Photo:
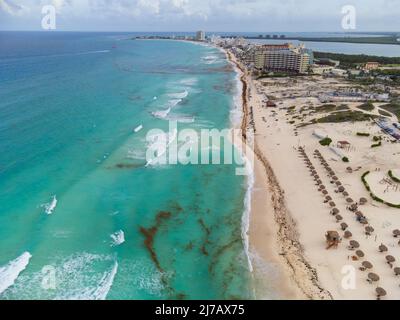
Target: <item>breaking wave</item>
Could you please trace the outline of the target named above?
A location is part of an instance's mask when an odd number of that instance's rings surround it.
[[[31,256],[30,252],[24,252],[23,254],[14,260],[10,261],[6,266],[0,267],[0,295],[6,290],[13,285],[20,274],[28,266]]]

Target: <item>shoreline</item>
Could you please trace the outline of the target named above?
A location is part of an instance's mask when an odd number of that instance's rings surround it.
[[[302,246],[299,240],[299,235],[296,229],[296,224],[290,215],[285,203],[285,193],[280,185],[272,167],[257,145],[257,134],[254,135],[254,141],[249,141],[248,129],[255,131],[252,106],[248,107],[251,101],[250,92],[252,83],[245,69],[230,52],[224,51],[232,64],[236,67],[242,87],[242,114],[241,129],[243,143],[247,145],[254,143],[254,185],[251,191],[251,208],[249,214],[249,228],[248,233],[250,249],[248,253],[252,264],[264,263],[273,264],[278,275],[278,279],[275,279],[273,289],[278,291],[278,297],[285,299],[333,299],[332,295],[319,284],[316,271],[305,258]],[[266,294],[262,285],[256,292],[256,298],[261,298]],[[271,282],[262,274],[256,276],[254,268],[252,272],[254,278],[262,277],[261,282]],[[267,288],[271,287],[271,283],[263,283]]]

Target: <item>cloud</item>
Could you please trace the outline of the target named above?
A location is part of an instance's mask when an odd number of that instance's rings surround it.
[[[213,31],[341,31],[341,6],[348,4],[348,0],[334,0],[321,2],[320,0],[164,0],[24,0],[23,5],[18,0],[0,0],[0,27],[19,25],[21,29],[34,29],[43,5],[53,4],[56,8],[58,14],[62,15],[62,26],[67,30],[142,30],[173,30],[192,31],[200,28]],[[398,17],[400,13],[400,0],[351,0],[352,4],[356,7],[359,30],[383,30],[398,29]],[[23,15],[24,19],[17,19]]]
[[[23,12],[27,10],[27,7],[25,7],[22,5],[14,3],[12,0],[0,0],[0,9],[6,13],[12,16],[17,16],[23,14]]]

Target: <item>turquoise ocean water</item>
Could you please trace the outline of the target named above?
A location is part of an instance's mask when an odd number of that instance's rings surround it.
[[[251,279],[242,238],[242,219],[247,179],[235,175],[235,165],[183,165],[145,166],[146,132],[154,127],[168,131],[168,120],[178,120],[178,129],[229,128],[237,85],[236,75],[220,52],[213,48],[175,41],[130,41],[127,35],[87,33],[29,33],[1,32],[0,40],[0,299],[201,299],[252,298]],[[140,124],[144,127],[140,132],[132,132]]]

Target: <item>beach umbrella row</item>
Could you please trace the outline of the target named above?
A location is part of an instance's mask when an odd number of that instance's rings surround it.
[[[400,230],[397,229],[393,231],[393,235],[395,238],[400,237]]]

